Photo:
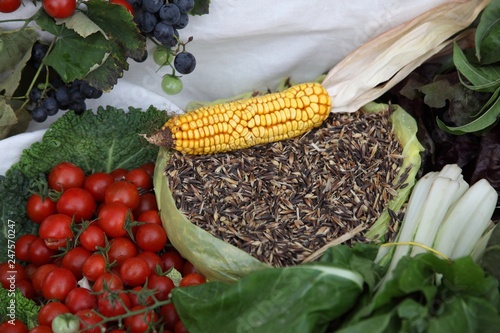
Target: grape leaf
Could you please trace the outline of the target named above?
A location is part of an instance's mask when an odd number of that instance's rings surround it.
[[[102,33],[97,32],[92,34],[85,38],[74,31],[69,29],[63,24],[58,25],[54,19],[48,16],[45,12],[41,11],[37,16],[36,23],[44,30],[52,34],[56,37],[54,47],[46,57],[43,64],[51,66],[61,77],[65,82],[70,82],[76,79],[81,79],[91,71],[104,62],[111,51],[111,43],[106,39]]]
[[[76,79],[81,79],[90,72],[105,61],[111,51],[110,44],[101,33],[95,33],[85,38],[82,37],[75,32],[65,28],[64,32],[57,38],[55,45],[44,61],[45,64],[51,66],[61,77],[66,82],[70,82]]]
[[[110,40],[118,44],[123,50],[124,57],[130,57],[135,60],[141,60],[144,56],[146,52],[146,39],[140,32],[133,20],[129,12],[122,6],[117,6],[107,1],[93,0],[86,2],[87,10],[87,16],[104,31]]]
[[[194,15],[201,15],[208,14],[209,12],[209,8],[210,0],[195,0],[195,4],[193,8],[189,13],[189,14]]]
[[[31,48],[37,38],[37,34],[35,30],[30,28],[6,32],[0,30],[0,73],[2,73],[17,66],[21,59],[26,53],[31,51]]]
[[[17,123],[17,119],[15,114],[14,111],[11,106],[6,103],[5,100],[0,100],[0,139],[6,137],[8,133],[11,126]]]
[[[475,36],[475,43],[476,53],[478,58],[482,64],[491,64],[500,61],[500,0],[493,0],[484,10],[481,16],[480,21],[478,24]]]
[[[123,53],[121,48],[115,43],[111,43],[112,51],[108,58],[97,68],[89,73],[84,79],[92,86],[100,89],[104,91],[110,91],[117,82],[118,78],[123,77],[123,71],[128,70],[129,66]]]
[[[107,40],[107,37],[100,27],[91,20],[82,12],[76,11],[73,15],[68,18],[62,19],[56,21],[57,24],[65,24],[67,28],[71,29],[78,33],[81,36],[85,38],[96,32],[101,32]]]

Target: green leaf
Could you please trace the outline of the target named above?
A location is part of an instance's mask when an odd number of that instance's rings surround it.
[[[97,171],[109,172],[117,168],[123,168],[130,169],[146,162],[154,160],[158,151],[157,147],[148,143],[138,134],[143,133],[148,134],[161,126],[166,120],[166,114],[152,107],[143,112],[139,109],[130,108],[128,113],[110,106],[106,108],[99,107],[96,114],[89,110],[80,115],[70,112],[66,113],[49,127],[41,142],[36,142],[27,150],[23,151],[19,161],[8,172],[12,170],[20,170],[29,177],[42,173],[47,173],[56,164],[63,161],[69,161],[81,167],[87,173]]]
[[[48,32],[53,35],[57,36],[61,34],[66,29],[64,25],[58,25],[56,21],[51,17],[42,9],[40,9],[37,14],[35,18],[35,23],[43,30]]]
[[[124,70],[128,70],[129,66],[123,53],[121,48],[115,43],[111,43],[112,50],[110,54],[106,60],[97,68],[88,74],[84,79],[92,86],[98,88],[104,91],[110,91],[117,82],[123,75]]]
[[[9,131],[11,126],[15,125],[17,122],[17,118],[11,106],[6,103],[4,99],[0,99],[0,139],[5,138],[7,135]]]
[[[490,304],[479,298],[468,296],[453,297],[441,304],[441,314],[429,320],[428,333],[440,333],[444,332],[465,333],[475,332],[488,333],[497,333],[500,326],[500,317],[496,308]]]
[[[493,92],[500,87],[500,66],[485,66],[475,65],[473,62],[474,60],[472,56],[467,56],[455,42],[453,52],[453,61],[458,70],[466,79],[470,81],[472,85],[465,85],[470,89],[483,92]]]
[[[270,268],[250,273],[235,284],[212,282],[188,288],[175,288],[172,292],[172,299],[179,315],[190,333],[205,332],[246,332],[273,333],[278,332],[317,333],[325,331],[330,321],[341,316],[353,306],[362,289],[358,282],[363,280],[354,272],[330,265],[313,264],[282,268]]]
[[[495,94],[496,96],[493,103],[482,115],[467,124],[460,126],[454,127],[448,126],[438,118],[436,118],[436,122],[441,129],[449,133],[457,135],[462,135],[462,134],[478,132],[485,129],[494,124],[497,120],[500,113],[500,99],[497,94],[500,92],[500,87]]]
[[[32,179],[40,179],[40,174],[31,179],[27,177],[18,170],[16,170],[5,176],[0,176],[0,196],[3,200],[0,200],[0,242],[7,245],[9,237],[9,225],[14,227],[16,239],[25,234],[32,233],[37,234],[38,225],[30,221],[26,214],[26,203],[30,195],[29,189]],[[7,251],[0,251],[0,262],[7,262]]]
[[[475,115],[480,113],[484,102],[478,99],[478,93],[468,89],[459,83],[452,83],[445,78],[443,78],[423,86],[419,90],[425,95],[424,100],[425,104],[433,108],[442,108],[448,105],[448,116],[451,122],[458,125],[466,124],[471,121]]]
[[[209,12],[209,8],[210,0],[195,0],[195,4],[193,8],[190,12],[189,14],[194,15],[201,15],[208,14]]]
[[[20,62],[24,59],[26,53],[30,53],[33,45],[37,38],[37,34],[35,30],[31,28],[27,28],[23,30],[16,30],[7,32],[0,30],[0,74],[8,70],[16,68]]]
[[[142,59],[146,51],[146,39],[140,32],[133,20],[133,18],[127,10],[122,6],[117,6],[107,1],[95,0],[86,1],[87,12],[87,16],[104,31],[107,36],[123,50],[121,54],[125,58],[130,57],[135,60]]]
[[[82,79],[90,72],[105,61],[111,51],[110,44],[101,33],[95,33],[85,38],[82,37],[72,30],[66,29],[58,36],[54,47],[45,59],[44,64],[51,66],[61,77],[66,82],[70,82],[76,79]]]
[[[32,329],[38,325],[37,318],[41,305],[36,304],[34,300],[31,300],[23,296],[22,292],[18,289],[11,295],[9,290],[0,287],[0,320],[3,322],[12,318],[9,315],[12,313],[8,306],[12,307],[11,300],[15,300],[14,307],[15,318],[20,320],[27,325],[28,329]]]
[[[475,43],[476,55],[482,64],[491,64],[500,61],[500,0],[494,0],[483,10],[475,35]]]
[[[57,24],[64,24],[67,28],[71,29],[77,33],[82,37],[87,37],[93,34],[93,33],[100,32],[107,38],[107,37],[100,27],[87,17],[84,13],[80,11],[76,11],[73,15],[67,18],[56,21]]]
[[[20,57],[16,59],[17,62],[14,67],[12,67],[10,72],[6,79],[0,82],[0,93],[7,97],[13,96],[19,85],[22,77],[22,73],[27,63],[31,57],[31,48],[32,44],[30,44],[29,48],[25,50],[24,54],[19,55]]]

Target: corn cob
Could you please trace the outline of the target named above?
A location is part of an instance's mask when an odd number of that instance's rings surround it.
[[[159,145],[166,146],[186,154],[210,154],[246,148],[256,145],[278,141],[295,137],[321,125],[328,116],[331,108],[331,99],[327,91],[319,83],[306,83],[293,86],[284,91],[232,102],[199,108],[190,112],[170,118],[164,125],[160,131],[148,139],[152,143]]]

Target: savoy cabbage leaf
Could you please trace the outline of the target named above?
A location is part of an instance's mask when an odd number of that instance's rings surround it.
[[[8,172],[17,169],[27,176],[32,177],[40,173],[47,173],[56,164],[63,161],[69,161],[79,166],[87,173],[100,171],[109,172],[118,168],[130,169],[150,161],[154,161],[159,148],[148,143],[140,134],[149,134],[161,127],[166,120],[166,113],[153,107],[145,111],[129,107],[129,112],[109,106],[105,108],[99,107],[96,113],[88,110],[81,115],[77,115],[72,112],[66,114],[51,125],[45,134],[42,141],[35,143],[28,149],[23,152],[19,161]]]

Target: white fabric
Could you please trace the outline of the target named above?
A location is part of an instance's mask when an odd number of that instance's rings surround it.
[[[119,81],[113,90],[97,100],[87,100],[87,106],[94,109],[99,105],[111,105],[125,109],[129,106],[145,108],[150,105],[177,112],[193,100],[206,101],[229,97],[252,90],[273,89],[282,78],[289,77],[295,82],[312,80],[329,70],[349,53],[371,38],[424,12],[446,1],[442,0],[312,0],[308,1],[288,0],[254,0],[248,1],[226,0],[211,0],[209,15],[191,17],[188,26],[179,32],[182,41],[193,35],[193,41],[187,45],[187,50],[195,55],[197,62],[196,71],[182,77],[184,88],[178,95],[168,96],[162,92],[160,84],[162,76],[171,72],[169,68],[158,69],[151,56],[143,63],[130,62],[130,68]],[[15,137],[0,141],[0,174],[4,174],[10,165],[16,161],[21,151],[34,141],[39,140],[41,131],[36,134],[22,134]],[[27,16],[34,11],[32,3],[25,0],[22,9],[10,14],[0,14],[0,20],[17,17]],[[42,124],[31,122],[28,132],[44,129],[57,118],[52,117]],[[1,30],[14,25],[0,24]],[[148,50],[153,53],[153,45]]]

